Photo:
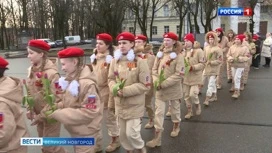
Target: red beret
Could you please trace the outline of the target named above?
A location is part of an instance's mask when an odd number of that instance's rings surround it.
[[[258,40],[259,38],[260,37],[256,34],[254,34],[253,37],[254,40]]]
[[[62,50],[58,52],[58,57],[61,58],[66,58],[75,57],[79,57],[84,56],[84,50],[80,48],[74,47],[69,47],[71,48],[67,48]]]
[[[135,38],[135,40],[139,39],[145,41],[147,40],[147,37],[143,35],[137,35]]]
[[[50,47],[45,41],[41,40],[30,40],[28,44],[28,46],[37,48],[48,52],[50,49]]]
[[[207,35],[208,40],[210,38],[214,38],[214,35],[211,33]]]
[[[223,30],[222,28],[218,28],[214,31],[219,32],[221,32],[222,34]]]
[[[242,43],[245,37],[245,35],[244,34],[240,34],[236,36],[236,39],[239,39]]]
[[[163,35],[164,38],[170,38],[177,41],[178,40],[178,36],[174,33],[172,32],[170,32]]]
[[[128,32],[124,32],[120,33],[117,37],[117,41],[122,40],[134,41],[135,39],[134,35],[132,33]]]
[[[5,69],[7,69],[7,65],[9,64],[5,59],[0,56],[0,68]]]
[[[190,34],[185,35],[184,40],[186,40],[190,41],[194,44],[195,39],[193,34],[192,33],[188,33]]]
[[[113,39],[112,39],[111,35],[110,35],[106,33],[100,33],[102,34],[98,34],[96,37],[97,40],[101,40],[109,42],[112,42]]]

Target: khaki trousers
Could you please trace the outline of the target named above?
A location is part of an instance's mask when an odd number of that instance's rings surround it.
[[[232,75],[230,63],[229,62],[225,63],[227,64],[227,77],[228,79],[232,79]]]
[[[185,99],[186,105],[187,107],[192,105],[192,103],[195,104],[199,104],[199,102],[200,104],[198,95],[199,93],[199,89],[198,85],[192,85],[194,86],[185,85],[184,83],[183,87],[184,93],[185,91],[184,97],[184,101]]]
[[[250,61],[248,61],[243,73],[242,79],[242,83],[247,84],[249,74],[251,63],[252,65],[252,55],[249,60]]]
[[[147,113],[147,114],[149,118],[149,119],[153,119],[154,117],[154,110],[152,105],[152,101],[153,97],[154,93],[153,95],[154,90],[150,90],[148,94],[145,95],[145,106]]]
[[[144,147],[144,142],[142,138],[141,137],[141,132],[140,134],[141,128],[141,119],[131,119],[127,120],[120,118],[118,118],[118,122],[120,127],[120,141],[122,146],[125,150],[129,150],[140,149]]]
[[[159,99],[156,99],[155,104],[155,116],[154,125],[156,130],[164,131],[162,130],[164,130],[163,126],[164,122],[165,111],[166,107],[166,102]],[[171,113],[171,118],[172,122],[176,123],[181,121],[180,114],[180,100],[170,100],[169,103],[171,105],[169,105]]]
[[[38,136],[41,137],[59,137],[60,135],[61,123],[57,122],[58,123],[48,123],[45,121],[37,124],[37,128]],[[66,153],[66,151],[63,147],[59,146],[52,146],[48,147],[42,147],[42,152],[45,153]]]
[[[108,127],[108,132],[109,136],[114,137],[119,136],[120,132],[120,130],[117,123],[117,116],[115,114],[115,109],[113,108],[108,108],[106,123],[107,129]]]

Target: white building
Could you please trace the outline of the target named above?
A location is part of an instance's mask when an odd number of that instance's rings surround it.
[[[165,4],[156,12],[153,24],[153,28],[150,29],[150,17],[148,20],[147,37],[152,29],[152,34],[153,40],[161,40],[164,33],[171,31],[172,32],[178,33],[179,29],[180,29],[179,24],[179,18],[177,13],[175,9],[171,6],[171,2],[166,4]],[[265,0],[265,3],[262,4],[258,3],[254,11],[255,13],[254,18],[255,24],[254,33],[260,32],[263,36],[268,32],[272,32],[272,0]],[[212,22],[212,28],[215,29],[221,26],[224,30],[233,29],[237,33],[241,33],[245,31],[249,31],[249,17],[237,16],[217,16]],[[133,33],[136,28],[135,34],[140,34],[141,32],[137,22],[135,26],[135,19],[131,10],[128,10],[125,16],[125,20],[123,26],[123,31],[128,31]],[[226,0],[222,7],[245,7],[242,0]],[[188,21],[186,16],[183,24],[182,31],[182,35],[189,32],[188,28]],[[200,18],[198,18],[199,22],[200,32],[204,34],[204,29],[200,22]],[[149,15],[152,13],[150,9]],[[191,15],[191,21],[193,18]],[[193,24],[195,22],[190,22]]]

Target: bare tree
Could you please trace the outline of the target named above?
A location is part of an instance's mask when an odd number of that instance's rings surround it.
[[[188,9],[188,2],[187,4],[186,0],[173,0],[173,5],[178,14],[179,18],[179,30],[178,34],[180,41],[181,39],[182,29],[185,16],[187,15]]]
[[[94,7],[92,15],[92,18],[94,23],[97,27],[93,30],[96,30],[96,33],[103,32],[105,32],[109,33],[114,37],[116,37],[121,30],[122,32],[122,25],[124,18],[125,11],[126,9],[126,5],[127,1],[125,0],[94,0]]]
[[[191,14],[192,14],[195,28],[195,32],[198,33],[200,33],[200,28],[198,24],[199,6],[200,8],[200,0],[196,0],[192,2],[188,2],[188,6]],[[187,19],[189,20],[190,27],[190,31],[192,31],[192,26],[191,19]]]
[[[171,1],[172,0],[151,0],[151,10],[152,8],[151,12],[150,27],[150,38],[149,36],[150,41],[152,41],[152,37],[153,33],[152,34],[153,24],[156,12],[159,10],[165,5]]]
[[[0,39],[0,45],[1,49],[4,49],[6,46],[9,50],[9,43],[6,27],[6,23],[7,19],[6,17],[8,13],[7,11],[7,7],[5,6],[3,2],[1,2],[0,5],[0,23],[1,21],[0,28],[0,37],[2,38],[6,38],[4,39]],[[5,40],[7,41],[4,41]]]
[[[132,10],[136,18],[138,24],[141,30],[141,33],[146,36],[147,34],[148,13],[150,5],[150,0],[129,0],[128,3],[128,9]]]

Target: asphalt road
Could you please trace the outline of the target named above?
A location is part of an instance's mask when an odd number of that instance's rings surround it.
[[[185,104],[182,101],[181,108],[182,121],[181,124],[181,132],[177,138],[171,138],[170,133],[172,129],[172,123],[169,117],[165,118],[165,130],[163,133],[162,146],[154,149],[148,148],[148,153],[272,153],[272,118],[271,120],[272,110],[272,70],[269,68],[265,68],[261,67],[259,70],[251,69],[248,84],[238,100],[231,99],[231,93],[229,93],[230,84],[227,84],[225,79],[223,89],[219,91],[218,96],[219,101],[213,103],[208,107],[203,109],[201,116],[195,117],[191,120],[184,120],[184,116],[186,112]],[[19,58],[17,59],[7,59],[10,63],[10,70],[7,71],[7,75],[11,75],[21,78],[26,78],[26,70],[29,65],[27,58]],[[146,143],[153,138],[154,129],[148,130],[142,128],[142,137]],[[103,130],[104,138],[104,149],[110,141],[105,124]],[[31,136],[35,137],[37,134],[35,127],[30,126],[30,122],[27,121],[28,126]],[[29,153],[41,153],[40,148],[38,147],[29,147]],[[61,137],[68,137],[70,136],[64,128],[62,128]],[[205,96],[205,89],[204,88],[201,96],[200,94],[201,103],[203,103]],[[124,149],[122,147],[113,153],[125,153]],[[147,118],[143,117],[143,126],[147,123]],[[71,153],[73,153],[72,147],[65,147]],[[86,57],[87,63],[90,58]]]

